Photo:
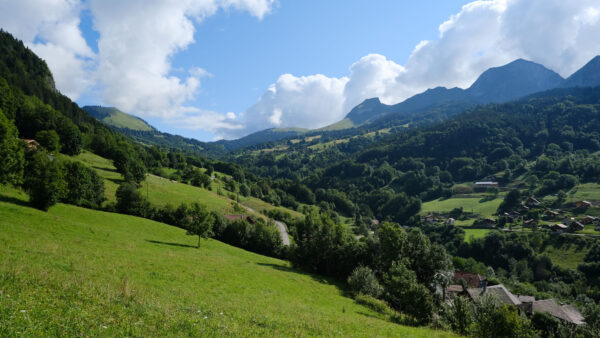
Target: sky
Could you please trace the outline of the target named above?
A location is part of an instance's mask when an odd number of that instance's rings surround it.
[[[318,128],[339,121],[356,105],[368,98],[379,97],[385,104],[397,103],[415,94],[437,86],[467,88],[485,69],[523,58],[540,63],[566,77],[600,52],[600,2],[596,0],[500,0],[478,1],[442,0],[407,1],[389,0],[173,0],[0,0],[0,27],[16,36],[48,63],[60,91],[81,105],[113,106],[144,119],[160,130],[206,141],[237,138],[259,130],[276,127]]]

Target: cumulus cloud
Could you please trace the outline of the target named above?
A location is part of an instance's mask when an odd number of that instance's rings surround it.
[[[195,24],[212,15],[221,8],[226,9],[230,8],[247,11],[260,19],[269,12],[275,0],[132,0],[128,1],[114,0],[91,0],[90,4],[94,19],[94,27],[101,35],[98,43],[99,55],[98,78],[103,88],[102,93],[105,102],[141,116],[156,116],[168,119],[174,118],[181,119],[191,113],[185,103],[192,99],[199,89],[201,78],[211,74],[202,68],[191,68],[188,77],[182,78],[172,75],[171,57],[194,42]],[[199,117],[192,125],[199,125],[200,120],[206,123],[213,121],[220,127],[224,121],[228,121],[227,116],[216,119],[214,113],[208,114],[204,111],[198,111]],[[212,130],[216,126],[206,125],[202,129]]]
[[[74,100],[92,84],[89,74],[89,70],[92,65],[95,56],[83,37],[79,28],[82,5],[79,0],[21,0],[19,1],[0,1],[0,27],[7,31],[12,33],[47,62],[54,75],[57,88]]]
[[[439,36],[436,40],[420,42],[413,50],[405,65],[399,65],[381,55],[366,55],[349,68],[350,76],[338,79],[320,75],[300,77],[285,74],[261,96],[257,103],[240,116],[246,129],[235,130],[231,136],[241,136],[247,133],[270,127],[319,127],[338,121],[354,106],[367,98],[378,97],[385,103],[391,104],[399,102],[415,94],[436,86],[457,87],[467,87],[486,69],[508,63],[518,58],[525,58],[542,64],[556,71],[563,76],[568,76],[600,52],[600,5],[597,0],[566,1],[560,0],[494,0],[490,1],[475,1],[464,6],[461,10],[439,26]],[[286,90],[282,83],[293,83],[293,90]],[[338,84],[332,91],[331,83]]]
[[[100,93],[104,104],[116,106],[142,117],[160,117],[177,127],[208,130],[222,137],[233,138],[270,127],[293,127],[318,128],[342,119],[355,105],[368,98],[378,97],[385,103],[394,104],[428,88],[439,86],[467,88],[485,69],[505,64],[517,58],[525,58],[545,65],[566,77],[600,52],[600,3],[596,0],[502,0],[472,1],[440,25],[438,38],[420,42],[413,50],[405,64],[400,65],[382,55],[368,54],[349,66],[347,77],[331,78],[320,74],[303,76],[288,74],[281,75],[245,112],[223,113],[188,106],[200,89],[202,78],[214,76],[204,68],[172,69],[172,57],[193,43],[197,24],[220,10],[240,10],[261,19],[277,5],[276,0],[84,0],[0,0],[0,27],[14,34],[47,61],[54,74],[58,89],[75,99],[89,87]],[[90,11],[99,37],[97,55],[90,49],[80,31],[80,17],[83,9]]]

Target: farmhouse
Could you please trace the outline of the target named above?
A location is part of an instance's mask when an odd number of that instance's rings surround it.
[[[536,207],[541,205],[541,202],[534,198],[535,197],[530,197],[525,201],[525,205],[529,206],[530,207]]]
[[[36,150],[40,145],[36,140],[32,139],[24,139],[22,140],[26,143],[29,150]]]
[[[464,280],[469,288],[484,288],[487,284],[487,278],[481,275],[472,273],[460,271],[455,271],[453,279],[455,283],[460,283],[460,280]]]
[[[592,216],[588,216],[590,215],[586,216],[580,221],[585,225],[592,224],[592,223],[596,222],[597,218]]]
[[[453,218],[448,218],[447,220],[446,218],[445,225],[454,225],[455,223],[455,219]]]
[[[584,200],[582,201],[580,201],[576,202],[576,207],[582,209],[586,209],[591,207],[592,205],[592,203],[588,201]]]
[[[529,219],[525,221],[524,220],[523,225],[525,227],[530,227],[538,225],[538,221],[535,219]]]
[[[544,213],[544,218],[548,219],[552,219],[556,218],[560,216],[560,213],[552,210],[546,210]]]
[[[494,187],[498,187],[498,182],[488,181],[479,181],[481,182],[476,182],[474,183],[475,187],[475,189],[482,190],[483,190]]]
[[[559,224],[552,225],[551,228],[554,232],[563,232],[567,230],[568,228],[568,226],[559,223]]]

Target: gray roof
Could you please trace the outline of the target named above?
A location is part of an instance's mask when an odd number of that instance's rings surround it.
[[[535,301],[535,297],[531,296],[523,295],[518,295],[518,299],[523,303],[533,303]]]
[[[553,299],[546,299],[533,302],[533,312],[546,312],[555,317],[571,323],[578,324],[584,324],[583,317],[579,311],[571,305],[567,305],[561,306],[556,303]]]
[[[466,290],[470,296],[474,300],[486,293],[495,295],[499,301],[503,304],[507,304],[517,306],[522,304],[518,297],[514,295],[509,291],[502,285],[496,285],[494,286],[490,286],[485,289],[481,288],[471,288]]]

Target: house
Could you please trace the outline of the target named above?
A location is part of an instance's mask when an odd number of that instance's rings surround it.
[[[446,289],[446,296],[451,299],[453,299],[460,295],[465,293],[465,291],[462,286],[463,285],[452,284],[454,285],[449,285]]]
[[[574,221],[569,224],[569,230],[574,231],[580,231],[584,230],[585,226],[581,223],[576,221]]]
[[[487,226],[492,227],[496,226],[497,221],[495,219],[491,218],[487,218],[482,221],[482,222],[483,225]]]
[[[446,225],[454,225],[455,223],[455,219],[453,218],[449,218],[443,223]]]
[[[231,176],[227,176],[226,175],[225,180],[230,181],[234,180],[233,179],[233,177]]]
[[[529,219],[523,222],[523,227],[529,227],[536,226],[538,225],[538,221],[535,219]]]
[[[555,232],[563,232],[567,230],[568,228],[568,226],[558,223],[560,224],[555,224],[551,226],[551,229]]]
[[[475,189],[479,190],[483,190],[494,187],[498,187],[498,182],[488,181],[481,181],[479,182],[475,182]]]
[[[241,214],[227,214],[222,216],[230,222],[234,222],[240,220],[247,220],[249,223],[254,224],[255,222],[249,215]]]
[[[597,218],[592,216],[588,216],[590,215],[586,216],[580,221],[585,225],[592,224],[592,223],[596,222]]]
[[[424,221],[428,223],[434,223],[438,219],[437,215],[433,214],[429,214],[424,217]]]
[[[525,205],[529,207],[536,207],[541,205],[541,202],[534,198],[534,197],[530,197],[525,201]]]
[[[464,280],[469,288],[484,288],[487,284],[487,278],[484,276],[478,274],[460,271],[455,271],[453,279],[455,283],[459,283],[460,280]]]
[[[580,201],[576,202],[576,207],[582,209],[586,209],[592,206],[592,203],[588,201],[582,200],[584,201]]]
[[[497,298],[500,303],[515,306],[521,310],[522,304],[521,300],[502,285],[500,284],[498,285],[492,286],[485,288],[471,288],[467,289],[468,296],[474,301],[485,294],[492,294]]]
[[[36,150],[40,145],[36,140],[32,139],[23,139],[23,140],[26,144],[28,149],[31,150]]]
[[[584,324],[584,318],[580,312],[574,307],[570,305],[560,305],[556,303],[553,299],[547,299],[543,300],[533,301],[531,311],[529,314],[540,312],[545,312],[567,323],[576,325],[580,325]]]
[[[544,218],[549,219],[554,219],[559,217],[560,215],[560,213],[552,210],[546,210],[543,215]]]

